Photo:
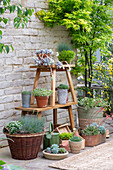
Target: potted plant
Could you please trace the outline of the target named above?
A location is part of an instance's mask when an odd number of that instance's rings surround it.
[[[82,140],[79,136],[76,136],[72,137],[69,141],[69,143],[70,149],[72,153],[76,153],[77,154],[78,152],[79,154],[82,146]]]
[[[59,145],[59,133],[57,131],[53,131],[53,126],[51,122],[50,121],[49,127],[49,131],[48,131],[44,134],[43,143],[43,149],[47,149],[45,148],[49,147],[53,144],[55,144]]]
[[[56,144],[52,144],[54,145],[51,145],[51,147],[47,147],[44,151],[43,149],[43,154],[45,158],[50,159],[56,160],[65,158],[66,156],[67,158],[68,152],[64,149],[66,148],[58,148],[60,147]]]
[[[66,104],[68,93],[69,86],[64,84],[60,84],[57,88],[58,88],[58,103],[61,104]]]
[[[99,140],[100,135],[99,137],[100,131],[97,129],[99,128],[93,125],[87,127],[83,130],[82,131],[82,135],[85,140],[85,146],[94,146],[98,145],[100,141],[99,142],[100,138]]]
[[[81,129],[84,129],[85,128],[87,124],[92,124],[93,122],[97,122],[96,123],[101,125],[103,121],[103,114],[104,108],[107,104],[107,102],[106,102],[101,98],[97,98],[99,99],[93,98],[86,97],[82,98],[82,99],[78,101],[78,114],[80,126]]]
[[[70,50],[66,50],[68,51],[64,50],[60,52],[59,51],[58,60],[64,62],[65,62],[69,64],[75,57],[75,52]]]
[[[22,160],[27,160],[36,158],[38,153],[39,152],[43,137],[44,133],[44,124],[45,120],[42,116],[42,118],[37,118],[39,117],[31,115],[27,116],[21,117],[19,121],[13,121],[9,123],[6,127],[4,127],[3,131],[6,135],[7,139],[8,137],[8,142],[12,157],[12,158]],[[9,140],[10,139],[12,140]]]
[[[25,108],[29,108],[30,107],[31,97],[31,92],[26,90],[25,84],[26,74],[24,73],[23,72],[22,77],[24,85],[24,90],[21,94],[22,98],[22,107]]]
[[[59,134],[60,142],[61,143],[60,146],[61,147],[65,148],[68,152],[70,150],[69,145],[69,138],[70,140],[73,136],[73,131],[72,133],[66,132]]]
[[[54,92],[51,90],[47,90],[46,88],[42,88],[42,89],[37,88],[32,91],[32,95],[35,96],[37,102],[37,106],[40,108],[46,107],[48,102],[48,96],[49,96]]]
[[[31,96],[31,92],[29,91],[23,91],[22,94],[22,107],[27,108],[31,107],[30,106]]]

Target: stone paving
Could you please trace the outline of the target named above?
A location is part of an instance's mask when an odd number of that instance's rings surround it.
[[[47,166],[54,162],[57,160],[50,160],[43,158],[42,152],[40,152],[38,157],[35,159],[26,161],[20,160],[18,160],[12,159],[10,154],[9,147],[3,147],[5,148],[1,148],[0,151],[0,160],[2,160],[6,162],[8,164],[12,164],[17,166],[21,166],[22,167],[26,169],[24,170],[54,170],[54,168],[51,168]],[[113,140],[113,130],[112,123],[113,125],[113,120],[106,120],[105,122],[105,126],[108,130],[109,128],[110,134],[110,138],[108,138],[106,142],[111,141],[109,140]],[[86,147],[85,150],[81,150],[81,152],[83,152],[91,148],[92,147]],[[74,154],[70,153],[69,156],[71,156]]]

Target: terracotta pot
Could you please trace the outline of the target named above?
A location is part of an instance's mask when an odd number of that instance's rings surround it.
[[[70,149],[69,144],[69,140],[61,140],[60,148],[65,148],[68,152]]]
[[[100,138],[99,142],[100,144],[106,142],[106,133],[104,134],[98,134],[100,135],[99,140]]]
[[[43,108],[47,106],[48,101],[48,97],[46,96],[35,96],[37,102],[37,106],[40,108]]]
[[[83,135],[82,133],[82,136],[85,140],[85,146],[95,146],[99,144],[100,140],[100,134],[92,136],[88,135]]]

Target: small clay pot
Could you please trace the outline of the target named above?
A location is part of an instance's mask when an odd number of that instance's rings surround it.
[[[37,104],[37,105],[39,108],[43,108],[47,106],[48,100],[48,96],[35,96]]]

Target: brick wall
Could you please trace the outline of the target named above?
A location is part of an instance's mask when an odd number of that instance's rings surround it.
[[[30,69],[29,66],[33,64],[33,57],[35,57],[35,54],[37,49],[46,48],[50,48],[54,50],[55,51],[59,42],[70,42],[70,38],[66,29],[65,28],[60,26],[53,29],[45,27],[43,23],[37,18],[36,19],[35,15],[32,16],[27,28],[23,29],[19,28],[20,29],[14,29],[13,25],[13,21],[12,21],[15,15],[16,14],[12,14],[10,15],[11,21],[10,25],[4,26],[6,27],[2,30],[3,32],[3,39],[2,41],[7,44],[12,44],[14,48],[14,51],[9,53],[10,54],[3,54],[5,53],[0,54],[0,137],[3,136],[2,131],[2,127],[12,120],[17,120],[20,115],[21,112],[14,109],[16,107],[21,105],[21,93],[24,88],[24,83],[22,79],[22,74],[25,73],[26,75],[25,85],[27,90],[32,90],[33,86],[35,73],[35,69]],[[31,1],[33,0],[20,0],[16,2],[18,2],[25,6],[29,8],[34,8],[35,12],[42,9],[47,9],[48,7],[46,0],[37,0]],[[39,81],[39,87],[45,87],[50,88],[50,74],[48,77],[48,73],[43,73],[40,78]],[[59,123],[64,123],[68,121],[69,120],[67,112],[66,111],[64,115],[64,110],[59,109],[58,120],[59,118]],[[47,128],[49,123],[52,119],[52,110],[41,113],[46,116],[46,126]],[[65,76],[62,72],[58,74],[57,75],[57,85],[61,83],[61,82],[66,83],[67,81],[64,76]],[[9,17],[9,13],[6,13],[5,16]],[[74,114],[75,116],[76,109],[74,109]],[[76,82],[76,80],[74,80],[74,85]],[[4,144],[4,142],[1,143]]]

